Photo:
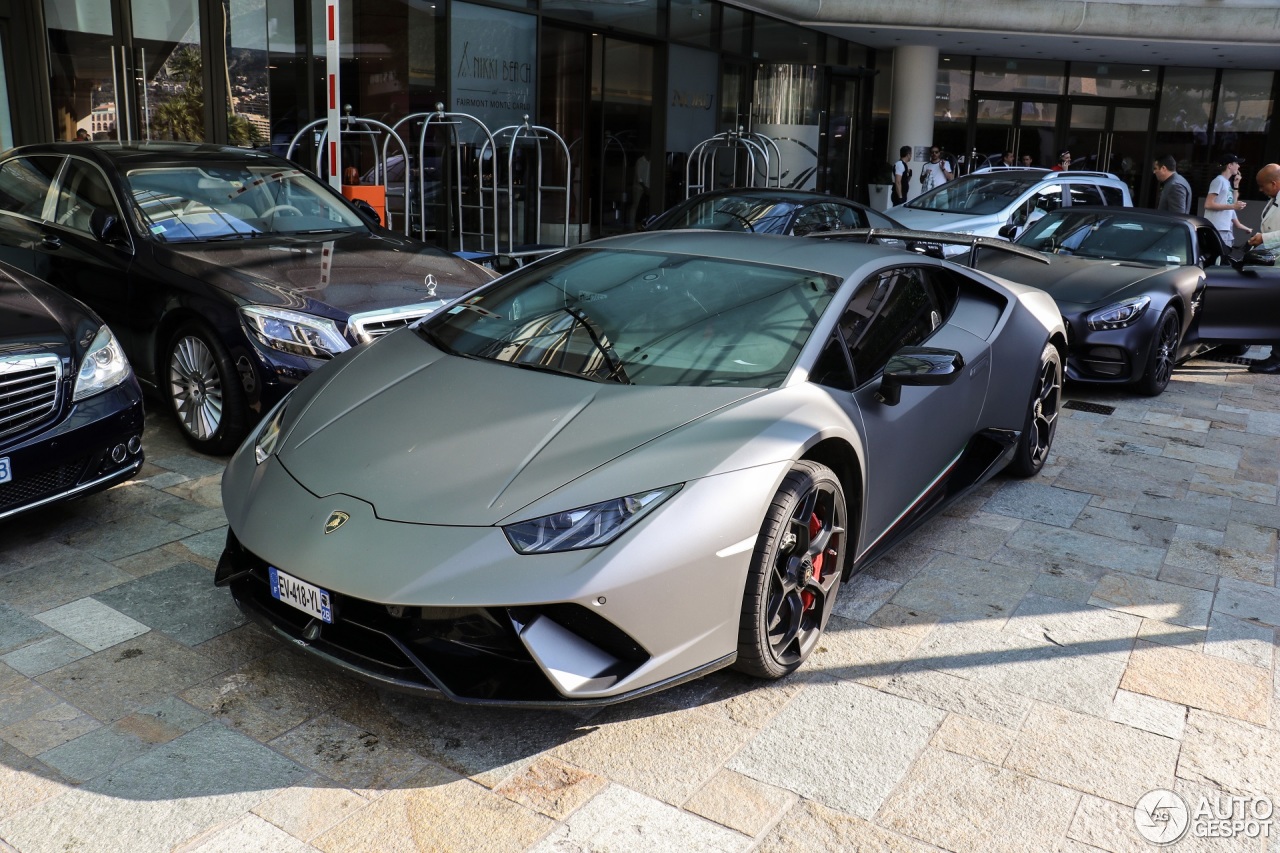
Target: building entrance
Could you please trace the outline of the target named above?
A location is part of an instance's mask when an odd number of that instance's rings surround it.
[[[977,158],[971,158],[966,171],[998,163],[1004,152],[1010,150],[1015,153],[1015,165],[1023,165],[1024,156],[1031,156],[1031,166],[1050,167],[1057,161],[1057,151],[1054,143],[1060,106],[1056,101],[1002,97],[979,97],[976,103],[974,149]]]
[[[1151,155],[1148,151],[1151,128],[1152,108],[1145,106],[1132,106],[1110,103],[1073,101],[1070,106],[1069,126],[1066,135],[1066,146],[1073,154],[1072,169],[1087,169],[1112,173],[1128,183],[1133,200],[1139,205],[1150,177]]]

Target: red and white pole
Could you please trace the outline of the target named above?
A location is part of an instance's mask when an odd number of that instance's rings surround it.
[[[340,93],[339,6],[341,0],[326,0],[326,57],[327,107],[328,181],[333,188],[341,193],[341,179],[342,173],[340,136],[341,128]]]

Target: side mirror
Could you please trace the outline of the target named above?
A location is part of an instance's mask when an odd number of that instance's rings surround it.
[[[1265,249],[1256,247],[1245,252],[1242,258],[1242,263],[1246,265],[1261,266],[1274,266],[1276,261],[1276,254],[1274,250]]]
[[[902,386],[940,386],[952,384],[960,375],[964,367],[964,357],[956,351],[926,347],[903,347],[890,358],[883,371],[881,384],[876,396],[879,401],[890,406],[900,403]]]
[[[353,199],[352,203],[356,210],[366,222],[377,227],[383,224],[380,216],[374,208],[366,201],[362,199]]]
[[[998,231],[998,236],[1007,240],[1013,240],[1017,233],[1018,227],[1011,222],[1001,227]]]
[[[500,274],[504,274],[519,268],[521,264],[518,258],[508,255],[495,255],[492,261],[491,268]]]
[[[126,242],[126,235],[122,224],[114,212],[103,208],[99,208],[94,210],[90,217],[89,228],[94,237],[104,244],[117,244]]]

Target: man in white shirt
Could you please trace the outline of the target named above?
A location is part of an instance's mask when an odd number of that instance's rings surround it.
[[[1259,190],[1269,199],[1263,211],[1259,230],[1249,238],[1247,245],[1251,247],[1261,246],[1267,249],[1276,250],[1280,249],[1280,207],[1277,203],[1277,195],[1280,191],[1280,164],[1272,163],[1263,167],[1257,174],[1256,180]],[[1256,362],[1249,367],[1249,372],[1272,374],[1280,374],[1280,341],[1273,341],[1270,355],[1266,359]]]
[[[1244,209],[1246,203],[1236,197],[1232,182],[1243,160],[1234,154],[1229,154],[1224,157],[1221,163],[1222,169],[1220,175],[1214,178],[1210,185],[1204,206],[1204,215],[1214,226],[1228,249],[1234,246],[1234,225],[1236,221],[1236,212]]]
[[[930,152],[930,160],[921,168],[921,175],[922,191],[927,191],[946,182],[951,181],[954,177],[950,163],[941,157],[942,153],[940,146],[933,145]]]

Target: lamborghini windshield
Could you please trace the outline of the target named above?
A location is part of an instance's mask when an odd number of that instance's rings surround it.
[[[302,170],[229,161],[224,164],[175,165],[131,169],[125,176],[145,231],[162,242],[191,242],[324,232],[368,230],[360,218],[334,194]]]
[[[539,264],[512,273],[488,289],[422,322],[416,329],[425,340],[453,354],[508,363],[515,367],[559,373],[594,381],[646,385],[734,385],[772,388],[784,379],[841,282],[837,277],[802,270],[723,259],[648,251],[581,248],[560,253]]]
[[[1061,209],[1036,220],[1016,242],[1031,249],[1073,256],[1160,265],[1184,265],[1189,263],[1192,253],[1189,230],[1179,221],[1130,211],[1112,212],[1085,210]]]

